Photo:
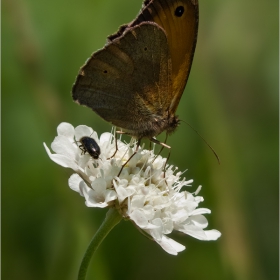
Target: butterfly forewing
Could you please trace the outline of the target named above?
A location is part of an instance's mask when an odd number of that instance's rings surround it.
[[[133,26],[145,21],[152,21],[156,23],[164,29],[167,35],[168,47],[169,47],[172,63],[172,77],[173,89],[171,93],[172,95],[172,102],[169,108],[171,112],[175,112],[186,84],[190,72],[195,49],[198,29],[198,0],[156,0],[154,1],[146,1],[147,3],[138,16],[131,24]]]
[[[149,124],[154,117],[160,118],[171,101],[166,98],[165,94],[171,91],[171,61],[165,33],[160,27],[153,23],[143,23],[134,27],[126,29],[124,33],[101,50],[92,55],[91,57],[81,69],[73,88],[72,92],[74,100],[80,104],[85,105],[91,108],[98,114],[107,121],[130,132],[136,136],[141,137]]]

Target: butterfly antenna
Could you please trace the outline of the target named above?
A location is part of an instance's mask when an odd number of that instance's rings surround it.
[[[198,131],[193,128],[190,124],[183,120],[180,120],[185,123],[198,135],[211,150],[215,156],[218,162],[219,165],[220,163],[220,159],[218,155],[215,151],[210,145],[198,132]]]

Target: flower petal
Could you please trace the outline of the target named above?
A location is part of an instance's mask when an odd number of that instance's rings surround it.
[[[83,196],[82,188],[81,185],[85,184],[81,177],[77,174],[72,174],[69,179],[68,182],[70,188],[75,191],[80,193],[81,196]]]
[[[80,125],[75,128],[75,138],[78,142],[82,137],[87,136],[95,139],[98,144],[99,144],[99,141],[97,133],[91,128],[85,125]]]
[[[64,167],[74,169],[72,170],[77,171],[79,170],[79,166],[71,159],[63,155],[57,154],[52,154],[49,149],[46,145],[47,144],[43,143],[44,146],[51,160],[52,160],[56,163]]]
[[[73,139],[74,133],[74,128],[71,124],[66,122],[62,122],[57,128],[58,137],[59,136],[64,136],[69,139]]]
[[[218,230],[212,229],[214,230],[208,230],[204,231],[207,236],[207,240],[216,240],[221,236],[221,232],[218,231]]]
[[[71,143],[67,137],[63,136],[57,136],[51,144],[51,146],[52,150],[58,154],[63,155],[74,161],[76,159],[76,155],[78,150],[77,146],[73,145],[74,143],[74,141]]]
[[[164,235],[163,235],[161,240],[159,241],[155,240],[164,250],[170,254],[174,255],[178,255],[177,254],[185,249],[185,245],[184,247],[183,245]]]

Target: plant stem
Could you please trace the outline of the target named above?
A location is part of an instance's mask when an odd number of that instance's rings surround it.
[[[85,280],[86,275],[87,271],[91,258],[93,254],[110,231],[121,221],[122,217],[119,213],[115,208],[110,208],[106,215],[105,219],[100,227],[92,239],[86,251],[82,261],[80,267],[78,275],[78,280]]]

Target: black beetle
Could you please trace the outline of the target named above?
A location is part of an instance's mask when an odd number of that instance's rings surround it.
[[[96,141],[92,138],[87,136],[84,136],[78,141],[82,144],[78,147],[82,150],[82,154],[85,154],[86,152],[92,157],[95,159],[98,159],[101,152],[100,148]]]

